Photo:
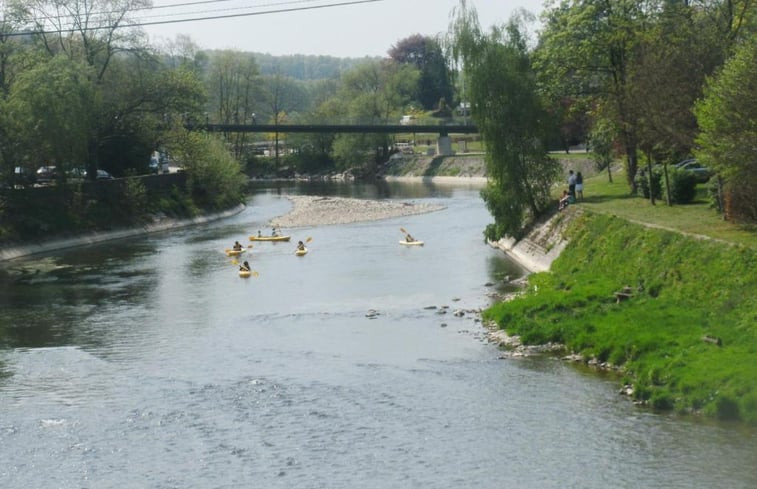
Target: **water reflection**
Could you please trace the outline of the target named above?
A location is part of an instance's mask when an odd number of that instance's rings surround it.
[[[265,181],[253,182],[252,187],[258,191],[268,190],[280,195],[291,193],[306,195],[319,195],[368,199],[411,198],[451,198],[457,193],[472,190],[477,191],[482,185],[478,183],[464,184],[457,183],[451,184],[429,180],[407,182],[378,180],[374,183],[358,183],[348,184],[336,181],[313,181],[287,182]]]

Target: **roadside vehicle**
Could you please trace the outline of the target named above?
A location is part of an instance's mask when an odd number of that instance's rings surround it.
[[[110,180],[115,178],[108,172],[104,170],[98,168],[96,178],[98,180]]]
[[[711,177],[712,173],[710,169],[702,165],[695,159],[691,158],[692,159],[687,159],[675,164],[675,168],[678,170],[690,172],[694,174],[698,182],[701,183],[707,182]]]
[[[56,166],[42,166],[37,169],[36,174],[36,184],[41,186],[45,185],[49,185],[53,183],[57,177],[57,171]]]

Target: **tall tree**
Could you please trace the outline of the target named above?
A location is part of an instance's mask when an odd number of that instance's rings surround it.
[[[400,112],[410,100],[418,79],[418,69],[411,65],[399,64],[391,60],[380,60],[367,62],[348,72],[343,76],[341,88],[337,94],[337,103],[342,109],[349,123],[358,124],[384,124],[399,117]],[[354,135],[342,134],[337,136],[334,145],[335,159],[342,168],[363,165],[367,174],[374,174],[377,163],[388,158],[389,138],[384,134]],[[366,160],[366,154],[373,155]]]
[[[132,29],[127,29],[131,14],[135,11],[152,5],[149,0],[10,0],[17,12],[22,12],[29,29],[37,33],[45,49],[52,55],[63,53],[73,60],[82,59],[94,69],[94,75],[97,80],[102,79],[112,59],[118,52],[137,45],[140,39],[140,33]]]
[[[28,157],[36,165],[56,165],[61,176],[74,165],[86,160],[88,150],[87,146],[93,113],[92,107],[95,97],[93,87],[89,81],[90,67],[83,64],[73,63],[63,56],[57,56],[21,74],[11,90],[7,107],[15,126],[15,137],[25,142]]]
[[[430,37],[417,34],[401,40],[389,50],[389,56],[396,62],[414,65],[420,72],[416,97],[423,107],[428,110],[436,108],[442,98],[448,103],[452,103],[453,91],[452,74],[442,50],[439,41]]]
[[[702,162],[716,170],[726,183],[726,190],[729,196],[726,207],[726,217],[734,217],[757,222],[757,129],[757,35],[750,40],[742,43],[735,54],[725,65],[720,73],[709,81],[705,90],[705,97],[696,105],[696,115],[701,131],[697,140],[700,149],[695,153]]]
[[[262,98],[269,119],[273,125],[277,126],[283,123],[287,117],[287,113],[297,112],[303,110],[307,107],[307,98],[306,93],[301,84],[289,77],[283,75],[278,71],[275,75],[264,76],[262,80]],[[273,135],[276,164],[277,168],[279,165],[279,158],[281,134],[276,130]]]
[[[605,99],[610,103],[607,108],[613,108],[620,139],[626,154],[626,175],[631,189],[635,192],[635,177],[638,166],[637,152],[639,143],[637,114],[630,100],[629,71],[634,60],[633,53],[640,35],[644,31],[647,13],[644,2],[629,0],[561,0],[546,10],[544,14],[544,26],[536,56],[536,66],[541,76],[541,84],[554,100],[561,100],[564,96],[585,97],[590,96]]]
[[[487,149],[487,170],[490,182],[482,194],[496,222],[487,228],[486,234],[489,239],[498,239],[504,235],[520,236],[526,223],[537,217],[550,206],[550,188],[557,175],[558,164],[548,156],[545,142],[548,118],[535,87],[535,78],[525,39],[517,22],[513,20],[503,28],[496,28],[488,35],[481,32],[476,12],[465,0],[461,0],[450,33],[453,40],[453,53],[461,59],[469,80],[469,92],[473,115]]]
[[[252,123],[256,105],[261,103],[259,95],[261,83],[256,62],[250,54],[234,51],[221,51],[211,53],[209,70],[207,76],[207,84],[212,108],[213,120],[223,124],[247,124]],[[232,152],[236,158],[240,159],[247,142],[247,133],[230,133],[225,135],[227,142],[232,146]]]

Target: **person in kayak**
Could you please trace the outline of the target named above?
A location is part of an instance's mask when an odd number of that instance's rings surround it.
[[[262,237],[261,231],[259,229],[257,232],[257,236],[258,238]]]
[[[242,265],[240,265],[239,270],[242,271],[250,271],[251,269],[249,264],[248,261],[244,261]]]
[[[241,251],[243,248],[241,244],[237,241],[236,240],[233,246],[233,250],[236,251]]]
[[[273,237],[277,237],[279,235],[278,232],[275,227],[273,227],[271,232],[271,236]]]
[[[299,241],[297,246],[297,250],[299,251],[303,251],[305,250],[305,246],[303,242],[301,241]]]
[[[413,237],[408,233],[406,233],[406,239],[405,237],[406,242],[414,242],[416,241],[414,237]]]

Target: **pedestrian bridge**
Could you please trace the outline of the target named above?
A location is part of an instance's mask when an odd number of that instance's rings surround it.
[[[479,129],[474,125],[434,125],[424,124],[404,125],[400,124],[392,125],[337,124],[206,124],[204,125],[189,125],[188,129],[205,130],[209,132],[236,133],[325,133],[330,134],[345,133],[382,134],[438,134],[437,147],[437,153],[443,155],[449,155],[453,153],[451,143],[450,134],[477,134]]]

